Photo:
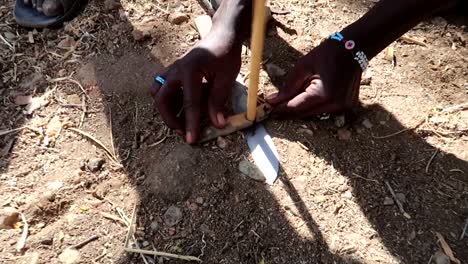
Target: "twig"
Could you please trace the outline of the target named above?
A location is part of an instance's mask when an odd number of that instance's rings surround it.
[[[378,181],[374,179],[372,179],[366,178],[355,173],[351,173],[356,177],[364,180],[371,181],[378,183]]]
[[[452,261],[458,264],[461,264],[460,260],[459,260],[454,256],[453,252],[448,244],[444,238],[439,232],[435,232],[435,233],[442,248],[444,252],[450,259]]]
[[[112,115],[112,111],[110,105],[109,108],[109,119],[110,125],[109,123],[110,127],[110,136],[112,151],[113,156],[116,158],[117,156],[115,150],[115,148],[113,136],[113,128]]]
[[[86,97],[88,97],[88,95],[86,91],[82,85],[77,81],[73,79],[70,77],[63,77],[59,78],[49,79],[49,82],[53,82],[51,83],[57,82],[61,82],[63,81],[76,84],[81,90]]]
[[[424,118],[424,119],[417,123],[415,126],[407,128],[404,129],[388,135],[382,136],[377,136],[371,135],[374,137],[372,138],[380,139],[384,139],[392,137],[400,134],[407,131],[416,129],[417,128],[426,121],[426,118]]]
[[[123,219],[108,213],[102,212],[100,212],[103,217],[105,218],[119,222],[126,226],[128,225],[127,222],[123,220]]]
[[[119,164],[116,157],[113,154],[103,143],[98,140],[93,136],[88,133],[83,131],[79,129],[70,127],[71,128],[66,128],[68,129],[84,136],[89,139],[95,143],[99,146],[106,151],[106,152],[115,163]]]
[[[82,110],[82,114],[80,120],[79,126],[77,127],[81,128],[84,122],[84,121],[86,114],[87,109],[86,108],[86,97],[84,94],[82,97],[82,104],[81,106]]]
[[[79,249],[83,247],[89,243],[93,241],[98,239],[99,237],[98,235],[94,235],[85,240],[77,244],[70,247],[72,249]]]
[[[140,249],[125,248],[125,251],[133,253],[138,253],[142,254],[147,255],[159,256],[173,258],[188,261],[192,261],[203,262],[199,258],[192,256],[179,255],[175,254],[157,251],[144,250]]]
[[[429,172],[429,168],[432,162],[438,153],[439,151],[439,149],[436,149],[435,151],[428,162],[425,169],[426,174],[430,173]]]
[[[26,241],[28,234],[29,226],[24,215],[21,212],[20,215],[24,225],[22,234],[20,239],[18,242],[17,247],[17,251],[19,252],[24,249]]]
[[[13,52],[14,50],[14,46],[11,45],[2,35],[1,33],[0,36],[0,40],[1,38],[3,42],[8,46],[9,46],[9,47]]]
[[[444,109],[440,112],[445,112],[449,113],[453,112],[460,111],[467,109],[468,109],[468,103],[463,103],[463,104],[452,106]]]
[[[107,251],[108,250],[104,249],[102,254],[97,257],[93,260],[93,262],[97,262],[98,261],[107,255]]]
[[[460,237],[460,240],[462,240],[465,236],[468,226],[468,217],[465,222],[464,227],[462,231],[462,233]]]
[[[21,127],[19,128],[12,129],[6,130],[0,130],[0,136],[3,136],[8,134],[17,132],[22,130],[27,127]]]
[[[397,205],[402,214],[408,219],[411,219],[411,216],[407,213],[405,211],[403,206],[401,202],[397,197],[394,191],[389,182],[385,180],[386,181],[384,181],[389,190],[395,201],[395,202]]]
[[[160,140],[152,144],[148,145],[148,148],[151,148],[156,146],[164,142],[167,138],[167,136],[164,137]]]
[[[406,42],[412,44],[416,44],[422,46],[427,47],[427,44],[421,41],[414,38],[412,38],[404,35],[399,38],[399,39],[404,42]]]

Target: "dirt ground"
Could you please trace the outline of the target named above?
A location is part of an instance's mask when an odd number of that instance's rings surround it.
[[[468,38],[466,18],[459,14],[436,16],[420,24],[406,35],[424,43],[416,44],[401,40],[392,44],[394,58],[389,51],[382,52],[372,61],[361,90],[362,106],[349,113],[304,121],[268,120],[265,124],[279,151],[281,163],[280,178],[273,187],[254,181],[239,172],[238,163],[250,156],[241,132],[225,137],[225,145],[212,142],[196,147],[187,146],[182,139],[165,127],[154,107],[148,91],[154,73],[183,55],[200,38],[191,21],[205,12],[195,0],[92,2],[82,15],[59,30],[28,31],[15,25],[11,12],[12,0],[0,3],[0,64],[0,211],[11,206],[23,214],[29,228],[24,249],[16,250],[25,225],[20,221],[11,229],[0,229],[0,263],[61,263],[65,250],[93,236],[98,238],[78,248],[79,255],[65,257],[71,263],[182,263],[186,261],[125,253],[124,248],[129,218],[136,207],[135,247],[198,257],[206,263],[429,263],[443,263],[441,252],[447,253],[437,235],[441,235],[461,263],[468,263],[468,236],[460,238],[468,213]],[[288,73],[297,58],[319,44],[322,38],[355,20],[373,5],[375,1],[293,1],[272,1],[272,9],[291,12],[274,16],[268,35],[261,89],[263,95],[275,91],[283,79],[277,67]],[[191,19],[179,25],[168,22],[168,15],[175,12],[187,13]],[[395,203],[387,183],[399,198],[407,214],[403,214]],[[248,50],[243,53],[243,74],[247,74]],[[84,132],[103,144],[107,150],[79,131]],[[21,128],[8,134],[2,132]]]

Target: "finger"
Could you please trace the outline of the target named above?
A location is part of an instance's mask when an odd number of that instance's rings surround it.
[[[226,104],[228,101],[231,94],[231,88],[235,86],[236,76],[234,75],[232,76],[221,76],[215,79],[210,94],[208,106],[209,116],[212,123],[215,127],[220,128],[224,128],[226,125],[226,120],[224,115]]]
[[[184,106],[183,104],[185,115],[186,141],[187,143],[192,144],[196,143],[198,140],[200,132],[200,114],[201,110],[200,108],[201,104],[202,92],[201,88],[202,76],[196,74],[185,78],[183,84],[183,88]]]
[[[166,82],[159,90],[159,91],[154,98],[161,117],[168,127],[172,129],[182,131],[184,130],[183,120],[184,119],[177,115],[180,113],[183,106],[183,92],[178,81],[166,81]]]
[[[307,87],[305,91],[299,94],[290,100],[286,102],[280,104],[273,109],[273,115],[278,117],[297,118],[303,115],[308,110],[313,109],[321,104],[325,103],[327,100],[327,98],[323,92],[323,84],[321,80],[317,79],[316,80],[312,80],[311,84]]]
[[[309,76],[302,70],[301,70],[299,66],[296,66],[292,73],[288,76],[287,81],[284,87],[280,89],[279,93],[271,95],[267,98],[267,102],[273,105],[276,105],[284,102],[290,100],[300,93],[306,82]]]

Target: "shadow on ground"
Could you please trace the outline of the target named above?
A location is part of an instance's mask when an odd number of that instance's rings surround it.
[[[268,263],[359,263],[363,261],[351,257],[354,251],[331,249],[327,238],[315,219],[322,216],[311,214],[313,203],[302,196],[324,195],[324,190],[307,190],[307,183],[291,181],[299,175],[291,175],[282,170],[278,185],[288,194],[293,203],[287,207],[280,203],[270,188],[242,177],[237,170],[238,158],[249,154],[239,133],[227,138],[233,142],[231,149],[222,150],[210,144],[200,147],[187,147],[181,139],[167,131],[154,110],[148,92],[154,74],[166,64],[151,50],[141,45],[134,47],[123,47],[118,56],[100,55],[83,66],[77,76],[89,91],[91,104],[103,102],[106,109],[111,109],[115,144],[129,179],[140,194],[138,225],[146,230],[144,239],[152,242],[160,250],[199,256],[207,263],[259,263],[263,259]],[[426,263],[437,247],[434,231],[449,235],[461,227],[468,213],[467,177],[468,163],[448,153],[439,152],[426,174],[426,166],[435,149],[423,139],[422,135],[409,131],[387,139],[377,139],[360,128],[357,121],[346,125],[357,135],[347,142],[337,140],[330,121],[318,122],[314,136],[305,136],[297,131],[304,122],[291,122],[267,121],[267,127],[273,136],[291,142],[301,142],[315,158],[323,160],[349,179],[344,188],[351,190],[352,196],[344,199],[351,199],[359,204],[362,212],[375,231],[375,235],[366,239],[377,239],[401,263]],[[383,123],[371,131],[377,135],[386,135],[406,128],[389,112],[377,104],[356,110],[356,121],[365,117]],[[407,194],[406,208],[412,219],[405,219],[395,207],[382,207],[382,202],[389,194],[384,183],[385,179],[400,193]],[[150,226],[154,221],[162,223],[161,214],[173,203],[184,210],[184,219],[174,228],[163,227],[153,232]],[[283,61],[285,70],[301,54],[276,35],[267,40],[278,44],[270,46],[273,54],[284,53],[291,61]],[[467,242],[447,237],[459,259],[468,259]],[[139,263],[140,259],[135,256],[121,256],[119,263]],[[309,171],[302,175],[314,179],[331,176]],[[290,214],[303,223],[303,228],[297,229],[291,225]],[[166,137],[162,144],[153,144]]]

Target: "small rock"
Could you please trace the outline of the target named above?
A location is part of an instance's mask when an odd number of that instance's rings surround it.
[[[204,199],[201,197],[197,197],[195,201],[196,203],[202,205],[204,203]]]
[[[268,73],[274,77],[281,77],[285,75],[286,75],[286,71],[278,66],[278,65],[272,63],[268,63],[267,65],[266,63],[266,69]]]
[[[363,85],[370,85],[371,83],[372,77],[364,78],[366,77],[362,78],[360,84]]]
[[[396,196],[398,200],[402,203],[406,203],[406,198],[405,194],[401,193],[396,193]]]
[[[81,160],[79,164],[79,167],[81,171],[85,171],[86,169],[86,161],[85,160]]]
[[[242,160],[239,164],[239,169],[241,173],[249,177],[254,180],[263,182],[266,180],[265,178],[262,174],[257,167],[257,166],[246,160]]]
[[[151,244],[147,241],[143,241],[142,244],[143,247],[147,247]]]
[[[32,96],[28,95],[27,96],[21,95],[15,97],[15,104],[18,105],[22,106],[23,105],[27,105],[31,103],[32,101]]]
[[[80,254],[78,250],[67,248],[59,255],[59,261],[65,264],[74,264],[79,262],[80,258]]]
[[[96,172],[100,170],[104,164],[105,162],[105,160],[101,158],[96,158],[89,160],[89,162],[87,164],[87,168],[92,172]]]
[[[170,236],[174,236],[176,233],[176,228],[172,227],[168,229],[168,233]]]
[[[370,120],[366,118],[366,119],[363,120],[362,124],[365,128],[370,129],[374,126],[373,125],[370,121]]]
[[[155,232],[159,230],[159,223],[157,221],[153,221],[152,223],[151,221],[150,227],[153,232]]]
[[[151,36],[151,34],[150,32],[145,30],[143,31],[138,29],[134,29],[132,32],[132,35],[135,41],[141,41]]]
[[[298,130],[299,132],[307,135],[312,136],[314,135],[314,132],[310,129],[304,128],[302,128]]]
[[[2,34],[9,40],[13,40],[16,39],[16,35],[10,32],[7,31]]]
[[[385,197],[384,201],[384,205],[386,206],[395,204],[394,203],[394,200],[390,197]]]
[[[335,126],[339,128],[343,127],[345,124],[345,116],[343,115],[338,115],[340,116],[336,116],[334,120]]]
[[[1,210],[0,211],[0,229],[12,229],[16,223],[20,221],[20,215],[18,211],[14,208],[10,207],[7,207]]]
[[[189,203],[188,206],[189,209],[193,212],[197,211],[199,208],[197,204],[195,203]]]
[[[434,264],[450,264],[450,258],[442,252],[439,249],[433,256],[432,260]]]
[[[165,213],[163,217],[164,219],[165,224],[170,227],[172,227],[178,224],[182,219],[182,210],[179,208],[175,206],[170,206]]]
[[[66,97],[66,101],[70,104],[77,105],[81,105],[81,100],[80,96],[79,96],[76,94],[71,94]]]
[[[218,136],[217,141],[216,143],[219,148],[224,149],[229,145],[228,141],[225,139],[221,137],[219,137]]]
[[[347,141],[350,140],[351,136],[351,132],[349,130],[345,129],[339,129],[338,132],[338,136],[339,140]]]
[[[169,18],[169,22],[171,22],[173,24],[179,25],[187,21],[188,21],[189,17],[187,14],[180,12],[176,12],[171,14],[170,13],[168,20]]]
[[[53,245],[53,236],[49,236],[51,237],[47,237],[41,240],[40,243],[40,244],[49,246]]]

